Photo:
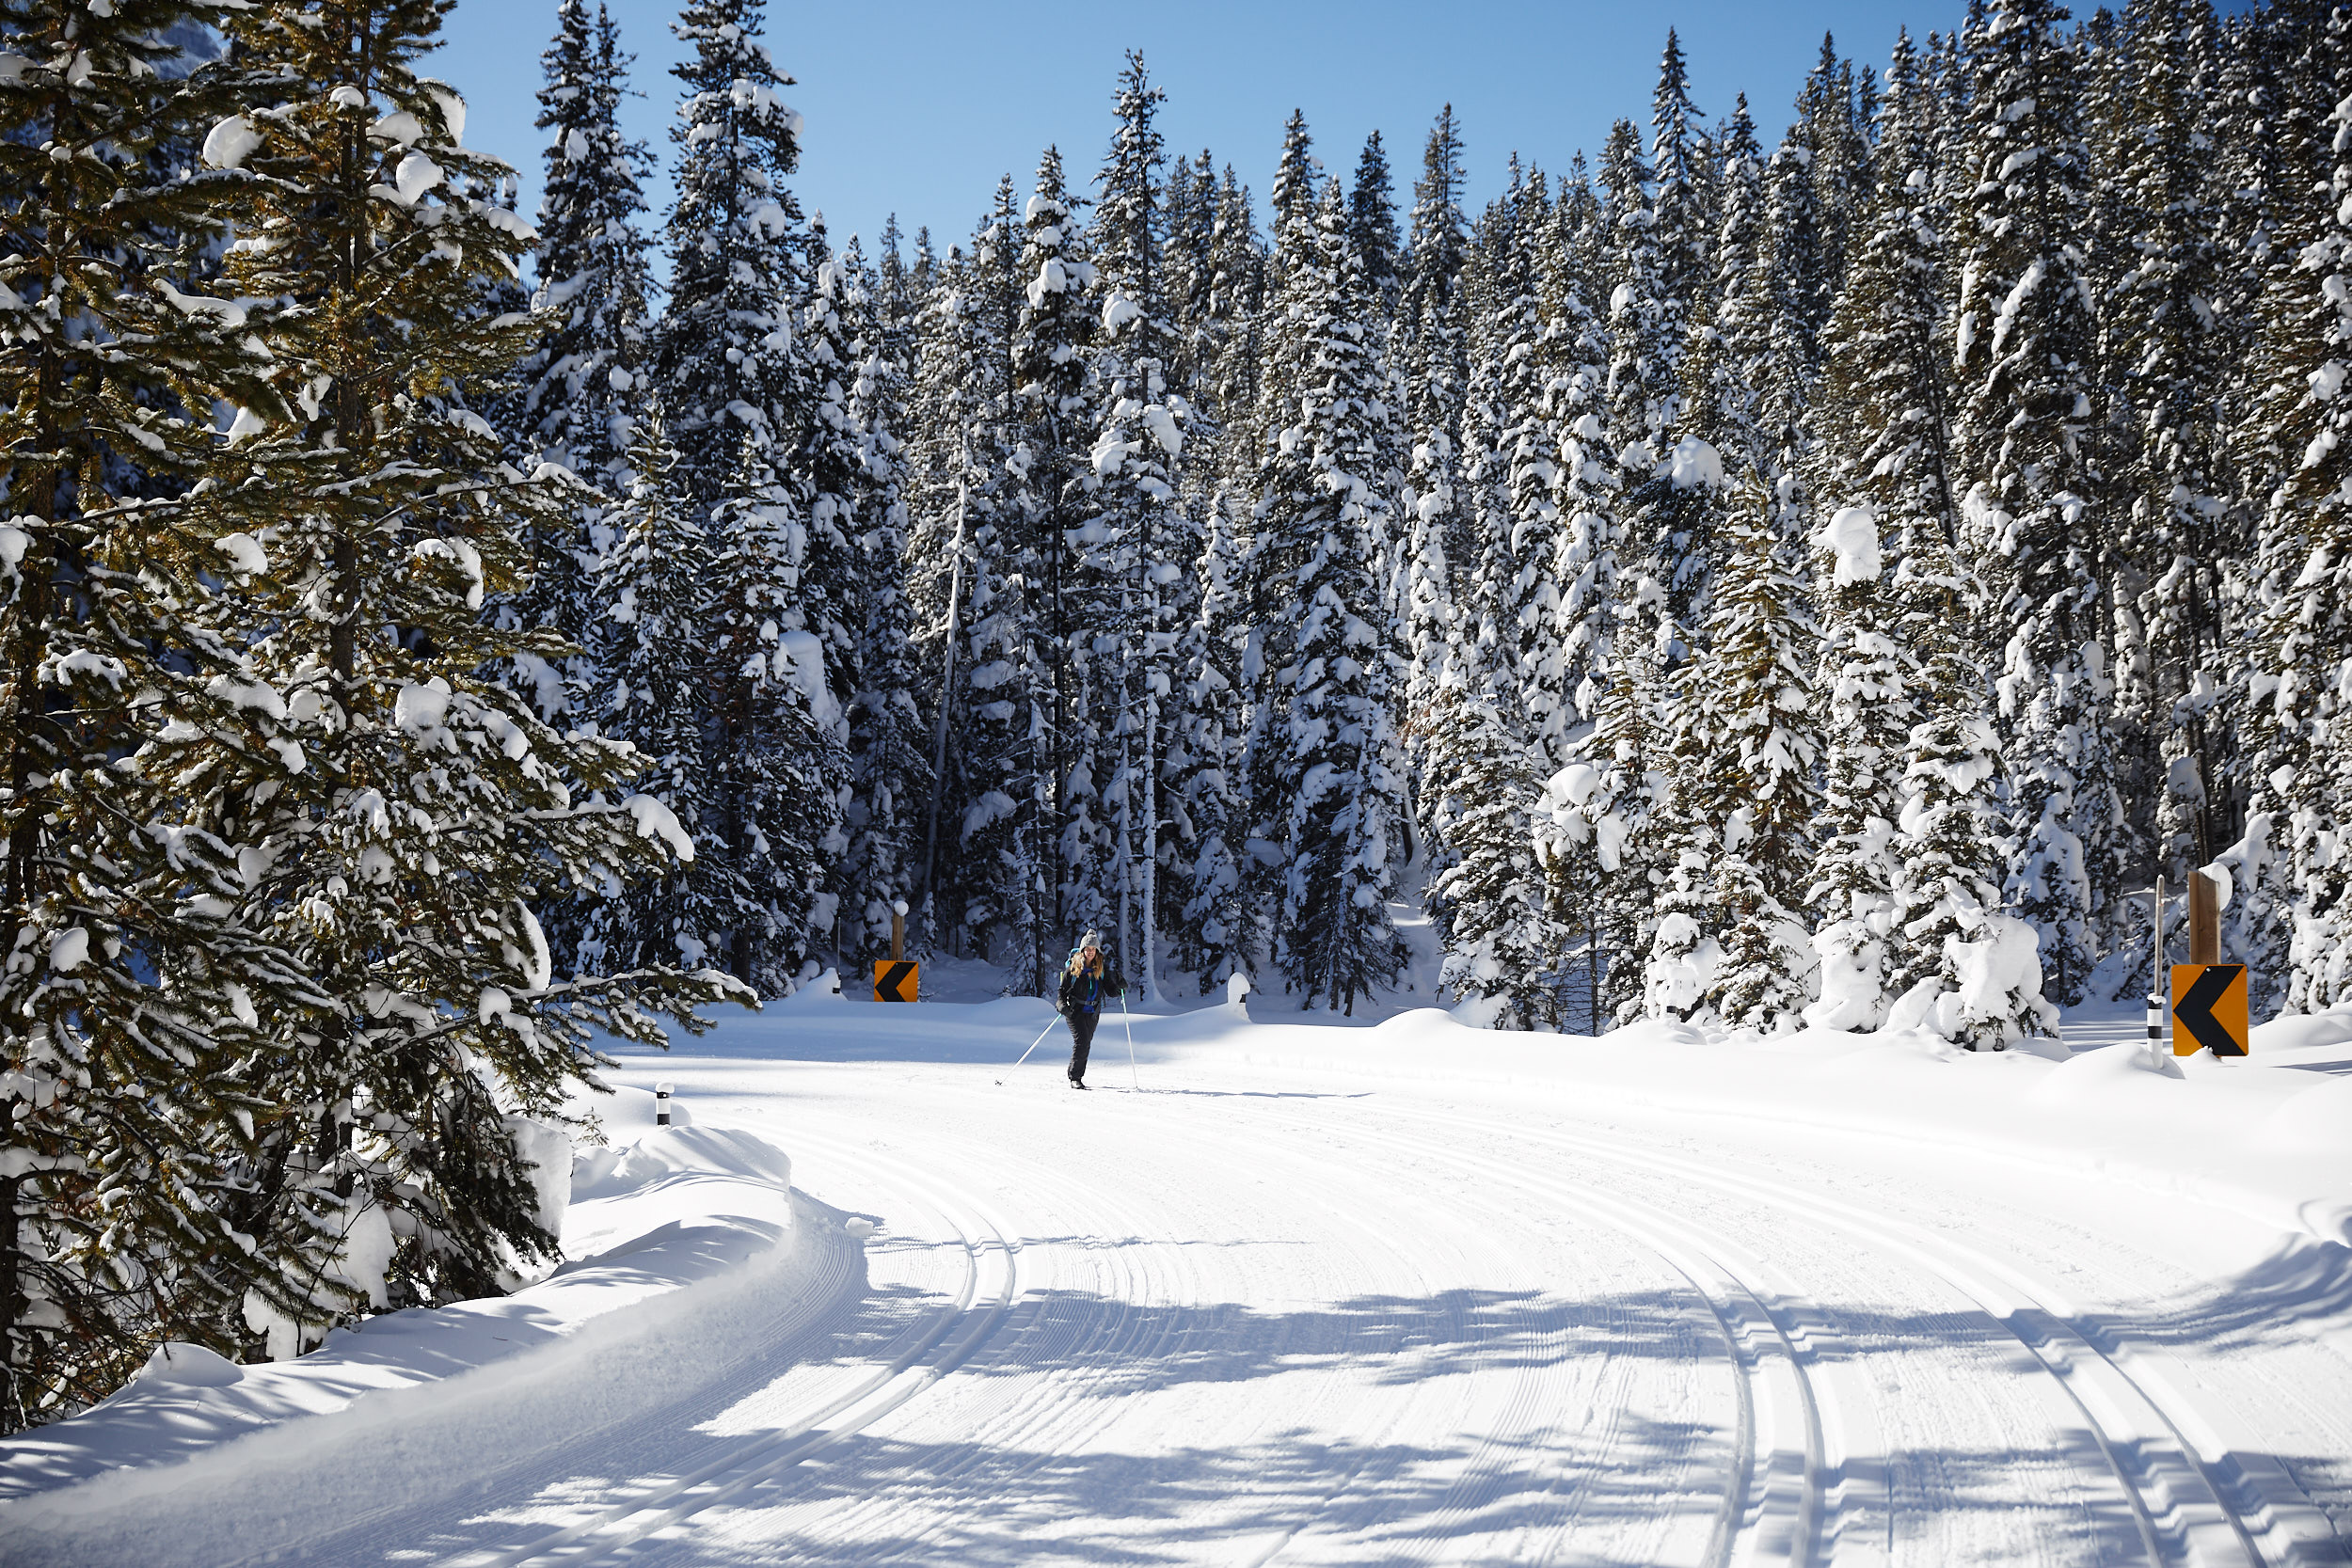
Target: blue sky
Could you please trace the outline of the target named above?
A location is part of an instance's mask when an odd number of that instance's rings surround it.
[[[1366,135],[1380,130],[1406,202],[1429,126],[1441,104],[1452,102],[1464,130],[1472,205],[1499,190],[1511,151],[1556,170],[1580,148],[1594,155],[1616,117],[1645,123],[1667,26],[1677,28],[1692,66],[1694,100],[1711,120],[1744,90],[1768,144],[1780,134],[1826,29],[1858,61],[1882,64],[1901,24],[1917,37],[1958,24],[1965,0],[1798,0],[1770,5],[1710,2],[1669,8],[1581,3],[1225,3],[1110,8],[932,4],[807,6],[771,2],[765,35],[779,67],[799,80],[786,95],[807,120],[798,191],[805,208],[824,213],[836,241],[854,230],[871,241],[893,211],[909,235],[927,223],[941,245],[965,238],[1007,169],[1025,194],[1042,147],[1057,143],[1074,176],[1090,180],[1107,146],[1111,92],[1127,47],[1139,47],[1168,97],[1160,122],[1172,147],[1231,162],[1263,204],[1289,110],[1301,107],[1327,169],[1350,176]],[[447,25],[448,46],[423,68],[456,84],[469,101],[469,143],[515,163],[525,178],[525,211],[536,210],[543,145],[532,123],[556,0],[460,0]],[[609,0],[637,63],[631,133],[652,143],[666,170],[675,92],[674,0]]]

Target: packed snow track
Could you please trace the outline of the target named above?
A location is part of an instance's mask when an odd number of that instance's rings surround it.
[[[558,1564],[1037,1563],[2147,1564],[2279,1568],[2352,1560],[2352,1278],[2343,1246],[2109,1178],[2020,1168],[1983,1150],[1684,1113],[1539,1087],[1397,1080],[1232,1054],[1147,1053],[1134,1078],[1114,1025],[1098,1044],[1091,1094],[1064,1088],[1057,1059],[1007,1070],[1020,1027],[925,1049],[904,1037],[854,1040],[798,1061],[747,1050],[629,1060],[625,1082],[670,1079],[700,1125],[743,1128],[791,1151],[794,1185],[821,1208],[831,1258],[720,1372],[597,1425],[439,1470],[414,1459],[398,1492],[335,1510],[266,1500],[318,1493],[262,1474],[197,1499],[156,1493],[112,1519],[0,1549],[5,1561],[295,1562],[521,1568]]]

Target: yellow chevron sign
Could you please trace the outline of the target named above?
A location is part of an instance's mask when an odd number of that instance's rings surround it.
[[[919,965],[912,960],[877,960],[874,969],[874,995],[877,1002],[913,1003],[917,1000]]]
[[[2249,1017],[2246,965],[2217,964],[2177,964],[2170,966],[2175,1055],[2189,1056],[2201,1049],[2209,1049],[2216,1057],[2242,1057],[2249,1053]]]

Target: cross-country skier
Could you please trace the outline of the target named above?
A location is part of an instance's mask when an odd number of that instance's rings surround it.
[[[1085,1089],[1084,1076],[1103,999],[1123,997],[1123,979],[1105,962],[1099,933],[1089,930],[1073,952],[1059,978],[1057,1009],[1069,1023],[1073,1044],[1068,1077],[1073,1088]]]

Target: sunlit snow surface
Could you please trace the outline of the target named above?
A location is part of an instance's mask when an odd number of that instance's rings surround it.
[[[297,1364],[243,1370],[186,1356],[91,1414],[0,1449],[0,1563],[2292,1563],[2344,1561],[2352,1485],[2352,1020],[2270,1025],[2252,1062],[2152,1069],[2123,1014],[2071,1022],[2074,1052],[1965,1056],[1931,1040],[1808,1033],[1762,1044],[1650,1025],[1596,1040],[1480,1033],[1426,1009],[1371,1023],[1303,1019],[1263,999],[1134,1020],[1104,1019],[1085,1095],[1066,1088],[1057,1030],[1015,1071],[1008,1066],[1052,1019],[1029,999],[897,1006],[808,995],[626,1064],[603,1116],[612,1146],[577,1167],[571,1268],[513,1301],[375,1322]],[[670,1080],[690,1126],[656,1132],[645,1088]],[[986,995],[985,975],[947,969],[936,990]]]

